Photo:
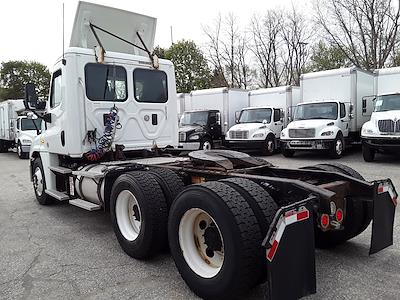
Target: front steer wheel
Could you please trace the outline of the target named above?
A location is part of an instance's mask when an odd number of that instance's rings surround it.
[[[183,191],[174,202],[170,211],[168,227],[170,250],[176,265],[181,275],[189,287],[199,296],[206,299],[234,299],[239,298],[258,283],[261,276],[259,256],[257,254],[260,250],[262,237],[258,223],[253,211],[245,199],[233,188],[223,182],[208,182],[197,185],[190,186]]]
[[[375,150],[370,148],[368,145],[364,144],[362,146],[362,154],[365,162],[370,162],[374,161],[375,157]]]
[[[155,255],[167,246],[167,220],[168,214],[166,201],[162,190],[154,177],[149,173],[136,171],[124,174],[117,178],[112,188],[110,203],[110,209],[111,219],[114,231],[119,243],[124,251],[130,256],[139,259],[146,259]]]
[[[55,200],[45,193],[46,187],[45,175],[44,174],[42,162],[40,157],[36,157],[38,158],[35,158],[32,164],[32,178],[33,186],[36,198],[38,202],[42,205],[46,205],[50,204],[54,202],[54,201]]]

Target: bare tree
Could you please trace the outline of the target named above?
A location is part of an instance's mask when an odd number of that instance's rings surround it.
[[[285,70],[286,74],[286,84],[291,85],[289,84],[299,85],[300,80],[300,76],[303,72],[310,54],[309,47],[312,33],[311,32],[308,21],[305,16],[297,11],[295,7],[292,7],[291,11],[285,13],[285,23],[283,24],[281,32],[286,50]]]
[[[219,14],[212,27],[208,26],[203,27],[203,30],[208,38],[209,42],[207,46],[208,48],[208,56],[211,63],[218,74],[223,74],[227,86],[232,87],[247,88],[251,80],[251,72],[249,64],[248,43],[246,33],[239,28],[237,17],[230,12],[223,21]]]
[[[315,7],[317,23],[322,27],[326,34],[326,38],[330,44],[340,49],[354,65],[370,70],[383,67],[387,64],[388,60],[393,53],[393,49],[397,48],[399,41],[398,37],[399,31],[400,5],[400,1],[396,1],[397,5],[396,8],[392,0],[321,0],[315,2]]]
[[[262,18],[255,15],[251,21],[251,30],[253,37],[252,53],[254,53],[256,61],[259,67],[260,85],[263,87],[279,86],[281,82],[283,73],[283,68],[281,62],[282,54],[280,48],[282,45],[282,40],[280,34],[282,27],[283,19],[283,15],[281,11],[271,10]]]

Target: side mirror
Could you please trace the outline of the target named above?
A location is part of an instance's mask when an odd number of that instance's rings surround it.
[[[235,114],[235,123],[238,124],[239,122],[240,115],[240,111],[236,111]]]
[[[349,113],[349,119],[354,119],[354,114],[353,113]]]
[[[47,123],[51,123],[52,121],[51,113],[47,113],[43,115],[42,119]]]
[[[34,109],[37,107],[38,103],[38,96],[37,96],[35,84],[31,83],[27,83],[25,86],[25,93],[24,104],[26,109]]]
[[[216,121],[217,125],[221,125],[221,114],[219,113],[216,114],[217,120]]]
[[[285,114],[283,110],[281,110],[280,120],[283,124],[284,120]]]

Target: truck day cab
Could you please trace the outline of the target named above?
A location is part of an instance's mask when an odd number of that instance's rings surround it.
[[[350,144],[360,142],[361,127],[370,118],[363,113],[362,101],[363,97],[373,94],[373,74],[364,71],[354,67],[348,68],[311,73],[302,75],[300,80],[301,94],[301,102],[295,110],[294,119],[281,134],[281,140],[282,152],[285,157],[292,157],[296,151],[313,150],[327,150],[332,158],[340,158],[345,150]]]
[[[187,150],[196,150],[200,149],[207,150],[220,147],[225,143],[226,133],[230,127],[235,123],[235,112],[240,111],[243,107],[247,106],[248,100],[247,96],[248,92],[240,89],[220,88],[192,91],[190,94],[190,108],[186,107],[186,111],[182,114],[179,129],[179,144],[178,149]]]
[[[261,89],[249,92],[249,107],[244,108],[240,113],[237,122],[238,124],[230,128],[226,136],[226,145],[230,148],[246,150],[259,150],[265,155],[272,155],[279,146],[279,140],[282,129],[287,126],[291,108],[299,103],[300,95],[300,88],[292,86],[284,86],[273,88]]]
[[[400,149],[400,90],[399,86],[400,80],[400,67],[381,69],[375,71],[375,96],[373,99],[374,108],[370,120],[363,125],[361,134],[362,142],[362,151],[364,160],[368,162],[373,161],[377,152],[399,153]],[[367,112],[370,105],[367,101],[372,100],[367,97],[364,103],[364,108]]]
[[[267,294],[272,299],[292,299],[316,293],[315,247],[331,247],[343,243],[364,231],[373,219],[370,254],[375,253],[393,244],[393,225],[397,192],[389,179],[367,182],[351,168],[338,164],[322,164],[299,169],[283,169],[239,152],[223,150],[196,151],[189,153],[189,157],[158,156],[170,146],[177,147],[177,108],[174,71],[172,62],[158,59],[147,50],[153,46],[156,20],[150,17],[79,1],[70,47],[55,65],[45,114],[46,128],[33,141],[30,153],[30,170],[36,200],[43,205],[59,201],[64,201],[89,211],[101,209],[110,213],[113,230],[122,249],[129,255],[137,259],[150,259],[169,246],[177,268],[185,282],[200,297],[210,299],[228,299],[239,298],[255,286],[268,278]],[[26,107],[34,106],[36,95],[33,89],[27,89]],[[137,150],[150,150],[148,158],[139,158]],[[101,47],[96,55],[93,47]]]

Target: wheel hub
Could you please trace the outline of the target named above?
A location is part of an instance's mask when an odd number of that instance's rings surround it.
[[[35,170],[33,177],[33,183],[34,189],[39,197],[42,195],[43,191],[43,178],[42,173],[39,167],[38,166]]]
[[[342,153],[343,149],[343,144],[341,140],[338,140],[336,143],[336,150],[337,154],[341,155],[340,154]]]
[[[219,232],[217,228],[214,223],[211,223],[204,231],[203,238],[204,236],[204,242],[207,247],[206,250],[206,255],[210,257],[214,257],[214,251],[222,251],[222,243]]]
[[[139,236],[141,228],[141,212],[138,201],[131,191],[127,190],[122,190],[117,197],[115,208],[115,211],[118,227],[122,235],[129,241],[134,241]]]

